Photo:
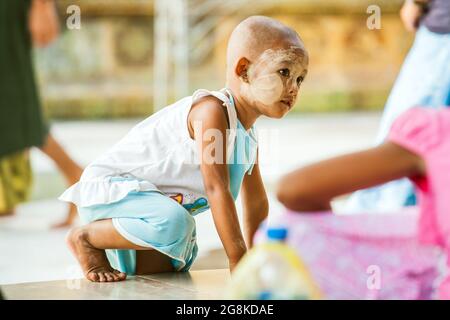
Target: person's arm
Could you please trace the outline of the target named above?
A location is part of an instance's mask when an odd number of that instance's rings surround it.
[[[354,191],[370,187],[404,177],[423,175],[425,172],[423,160],[417,155],[391,142],[387,142],[377,147],[363,151],[337,157],[310,165],[295,171],[283,177],[279,183],[277,197],[287,208],[297,211],[325,211],[331,209],[330,201],[334,198]]]
[[[53,0],[32,0],[31,6],[30,8],[28,25],[32,40],[34,45],[38,47],[44,47],[48,45],[57,38],[59,31],[59,24],[55,4]]]
[[[253,247],[253,237],[262,221],[268,216],[269,204],[263,182],[261,176],[258,161],[254,165],[251,175],[246,174],[243,181],[241,193],[244,217],[244,232],[245,238],[248,248]]]
[[[400,16],[404,25],[407,30],[411,32],[415,32],[419,26],[420,20],[425,11],[428,1],[426,0],[406,0],[403,5],[400,12]]]
[[[233,198],[230,191],[228,166],[226,162],[226,140],[227,120],[223,110],[221,103],[211,99],[206,99],[206,101],[199,103],[192,108],[189,118],[189,123],[198,146],[199,154],[202,155],[200,167],[203,179],[204,186],[216,229],[225,249],[229,262],[231,272],[246,251],[246,246],[241,231],[236,208]],[[219,139],[211,138],[210,133]],[[202,124],[200,128],[195,124]]]

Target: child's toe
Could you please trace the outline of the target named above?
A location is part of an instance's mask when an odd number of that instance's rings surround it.
[[[115,275],[119,278],[120,282],[122,280],[125,280],[127,276],[126,273],[121,272],[117,270],[115,270],[113,271]]]
[[[105,272],[105,274],[104,274],[107,281],[108,282],[114,282],[115,280],[112,274],[113,273]]]
[[[111,273],[111,275],[113,279],[113,281],[119,281],[120,280],[118,275],[114,273]]]
[[[87,275],[87,279],[93,282],[98,282],[100,281],[99,277],[97,273],[92,272]]]
[[[99,272],[98,274],[99,280],[99,282],[105,282],[106,280],[105,275],[103,273]]]

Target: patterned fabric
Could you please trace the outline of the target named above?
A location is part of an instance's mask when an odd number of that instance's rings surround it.
[[[418,211],[416,207],[399,214],[378,214],[336,215],[329,213],[301,213],[287,212],[277,219],[277,223],[288,226],[288,244],[297,250],[298,254],[308,267],[314,279],[324,294],[325,299],[432,299],[434,291],[433,285],[438,277],[439,248],[422,245],[417,238]],[[256,242],[264,241],[265,223],[256,234]]]
[[[19,152],[12,155],[0,158],[0,215],[6,213],[11,212],[18,204],[27,200],[29,196],[32,183],[32,173],[30,165],[29,156],[28,152]]]

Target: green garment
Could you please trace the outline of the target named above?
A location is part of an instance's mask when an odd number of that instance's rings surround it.
[[[0,159],[6,156],[33,146],[41,146],[47,134],[47,127],[44,121],[37,90],[32,61],[32,46],[28,26],[28,14],[30,6],[30,0],[0,0]]]

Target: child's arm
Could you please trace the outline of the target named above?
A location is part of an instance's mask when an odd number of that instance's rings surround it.
[[[258,228],[261,223],[268,215],[269,205],[263,182],[261,176],[257,160],[250,175],[246,174],[243,181],[241,196],[242,194],[242,201],[244,216],[244,231],[246,242],[248,247],[251,248],[253,244],[253,237]]]
[[[216,228],[229,260],[230,269],[232,270],[246,251],[246,247],[240,227],[234,200],[230,192],[228,166],[226,162],[226,139],[227,119],[222,106],[216,99],[205,99],[192,107],[189,117],[189,126],[199,147],[199,151],[202,156],[200,166],[203,178],[204,187],[206,192]],[[201,128],[197,127],[201,122]],[[216,160],[210,159],[215,156]],[[211,138],[212,135],[217,138]]]
[[[425,174],[425,166],[422,159],[415,154],[391,142],[387,142],[379,146],[363,151],[337,157],[304,167],[287,175],[280,181],[277,194],[278,198],[287,208],[297,211],[322,211],[331,209],[330,202],[334,197],[401,178]]]

